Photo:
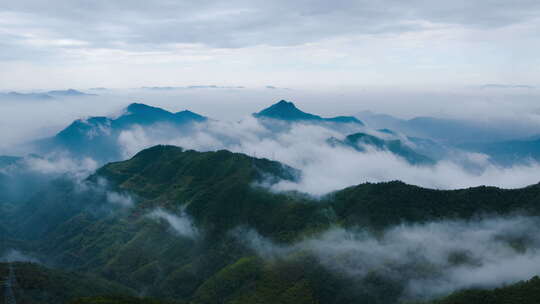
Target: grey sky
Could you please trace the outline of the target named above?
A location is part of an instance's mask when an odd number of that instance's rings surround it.
[[[201,83],[215,83],[222,85],[264,86],[270,84],[286,87],[297,86],[364,86],[481,85],[485,83],[500,83],[537,85],[540,63],[535,51],[539,49],[540,2],[533,0],[433,1],[361,0],[237,1],[173,1],[169,0],[141,1],[22,0],[3,2],[0,6],[0,81],[4,86],[0,89],[104,86],[127,87],[147,85],[187,85]]]

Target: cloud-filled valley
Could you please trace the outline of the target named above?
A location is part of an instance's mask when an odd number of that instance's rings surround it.
[[[365,182],[375,182],[397,180],[430,188],[447,189],[463,188],[481,185],[490,185],[508,188],[522,187],[539,181],[537,172],[540,167],[536,162],[505,168],[490,163],[485,156],[463,152],[454,159],[443,159],[433,166],[417,166],[409,164],[403,159],[387,151],[369,150],[362,154],[348,147],[331,147],[326,140],[332,137],[343,137],[342,133],[318,126],[299,124],[280,134],[273,134],[255,119],[248,117],[239,123],[209,122],[198,126],[186,136],[171,136],[171,132],[166,132],[168,127],[136,128],[120,133],[119,141],[127,158],[140,150],[158,144],[171,144],[202,151],[225,149],[280,161],[295,168],[302,170],[302,179],[299,184],[287,182],[277,185],[277,189],[302,191],[317,194],[321,194],[349,186]],[[467,168],[471,166],[474,170]]]
[[[539,32],[540,0],[431,1],[427,0],[194,1],[60,0],[55,1],[19,0],[0,2],[0,302],[32,304],[361,304],[540,304],[540,82]]]
[[[533,276],[540,271],[538,264],[540,257],[540,240],[529,232],[538,228],[539,219],[535,217],[503,217],[479,218],[472,221],[438,221],[422,224],[397,226],[376,234],[360,229],[346,229],[335,227],[313,238],[307,238],[289,246],[276,244],[251,230],[246,231],[238,230],[233,233],[264,259],[273,260],[285,259],[299,252],[307,252],[314,255],[324,266],[337,273],[343,273],[355,279],[360,284],[361,280],[372,275],[378,275],[395,282],[404,282],[399,296],[408,300],[416,300],[444,295],[460,289],[475,287],[485,288],[502,286]]]
[[[348,122],[283,121],[279,119],[262,119],[249,115],[234,121],[215,119],[185,123],[180,121],[172,123],[169,117],[154,108],[143,108],[133,118],[123,119],[129,112],[123,112],[115,102],[107,107],[115,113],[109,122],[81,120],[79,124],[70,126],[56,136],[74,136],[60,146],[56,145],[43,150],[41,140],[36,141],[41,145],[37,148],[27,140],[25,144],[13,145],[9,150],[19,153],[45,153],[45,157],[26,157],[25,162],[37,171],[62,171],[89,174],[105,161],[128,159],[141,150],[159,144],[169,144],[199,151],[212,151],[224,149],[279,161],[302,171],[301,178],[298,182],[285,181],[273,186],[273,190],[294,190],[319,195],[361,183],[399,180],[412,184],[435,189],[455,189],[483,185],[489,185],[507,188],[522,187],[539,182],[537,172],[540,167],[535,158],[522,158],[502,165],[491,160],[491,155],[464,149],[431,139],[420,139],[408,136],[399,129],[388,131]],[[427,164],[411,162],[404,153],[413,153],[433,159],[433,163]],[[369,137],[362,142],[339,144],[354,134]],[[35,103],[11,105],[21,111]],[[388,145],[396,144],[397,140],[401,151],[389,150]],[[12,132],[16,137],[26,136],[26,130]],[[87,146],[76,147],[86,140],[97,140]],[[384,147],[365,140],[384,140]],[[159,115],[147,121],[144,115]],[[121,121],[114,126],[109,125],[116,120]],[[472,125],[465,125],[463,133]],[[77,106],[82,105],[80,101],[74,100]],[[68,135],[68,131],[77,135]],[[91,154],[88,149],[95,149]],[[337,140],[338,144],[330,143]]]
[[[155,282],[176,276],[164,269],[168,254],[178,254],[178,248],[190,248],[177,257],[183,261],[195,261],[182,276],[207,267],[223,251],[232,254],[251,252],[268,268],[299,263],[296,257],[308,255],[335,281],[350,287],[342,289],[349,297],[380,298],[389,303],[404,300],[428,300],[470,288],[495,288],[530,278],[538,273],[540,241],[529,233],[540,226],[537,213],[530,214],[522,207],[498,212],[474,213],[470,216],[448,214],[417,221],[400,221],[384,227],[345,224],[336,206],[325,206],[349,186],[365,187],[396,180],[430,189],[462,189],[485,185],[511,189],[538,184],[540,164],[534,149],[537,138],[515,136],[515,143],[496,131],[491,134],[501,142],[491,142],[480,151],[455,142],[450,137],[436,139],[435,135],[454,130],[469,130],[470,124],[431,118],[430,123],[444,127],[424,138],[407,135],[416,125],[396,118],[389,129],[351,116],[316,115],[304,112],[291,102],[281,101],[235,120],[211,118],[189,111],[172,112],[140,103],[133,103],[123,109],[118,101],[89,112],[97,115],[69,122],[51,136],[21,141],[6,150],[21,156],[0,157],[0,186],[4,190],[0,198],[0,207],[8,213],[27,217],[18,224],[0,216],[0,234],[10,235],[0,253],[7,262],[26,261],[48,265],[78,263],[63,255],[75,250],[84,256],[102,246],[118,249],[101,271],[105,274],[137,269],[124,283],[150,290],[162,290],[162,285],[140,287],[137,273],[153,269]],[[319,208],[299,231],[273,234],[249,218],[250,212],[230,208],[231,215],[221,216],[221,204],[236,204],[235,196],[243,191],[275,197],[281,203],[293,202],[304,208]],[[182,165],[175,162],[140,168],[138,162],[166,161],[167,157],[146,158],[159,145],[182,146],[185,155],[198,155],[209,162],[212,156],[200,152],[226,150],[240,154],[213,163],[217,168],[196,169],[202,162],[197,159]],[[227,174],[242,157],[250,158],[258,180],[245,180],[234,174],[231,180],[246,182],[247,188],[214,188],[204,179]],[[43,245],[38,249],[22,246],[9,238],[31,239],[40,237],[66,241],[57,249]],[[519,157],[510,157],[494,147],[509,144],[522,149]],[[133,253],[156,260],[143,265],[123,265],[137,261],[122,258]],[[161,170],[168,174],[177,170],[196,170],[184,176],[163,178]],[[225,249],[207,247],[216,238],[231,248]],[[60,231],[71,224],[74,228],[66,236]],[[29,109],[31,103],[20,104],[20,109]],[[494,188],[474,188],[489,191],[505,191]],[[223,200],[212,206],[215,196]],[[73,110],[82,104],[75,99]],[[28,131],[23,129],[17,136],[25,136]],[[392,291],[383,297],[384,287]],[[270,160],[280,163],[258,164]]]

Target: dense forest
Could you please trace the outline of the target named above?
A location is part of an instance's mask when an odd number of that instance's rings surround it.
[[[382,271],[372,269],[362,276],[331,270],[314,251],[296,245],[319,237],[331,229],[348,229],[366,231],[374,235],[381,234],[395,226],[443,221],[475,221],[485,217],[512,215],[536,216],[540,211],[540,185],[513,190],[485,187],[446,191],[425,189],[400,182],[368,183],[348,188],[317,198],[296,192],[277,192],[271,190],[273,185],[281,181],[293,181],[301,177],[301,172],[277,162],[227,151],[199,152],[172,146],[156,146],[142,151],[130,160],[108,164],[84,181],[75,181],[67,176],[56,179],[23,203],[15,206],[4,203],[0,226],[7,237],[2,238],[4,251],[13,248],[30,255],[44,266],[28,263],[16,263],[18,291],[31,303],[90,303],[162,303],[138,297],[151,297],[167,303],[237,303],[394,303],[407,301],[406,282],[388,276]],[[537,278],[528,282],[490,291],[464,291],[443,299],[441,303],[470,303],[479,297],[487,299],[499,294],[534,293]],[[338,255],[332,258],[341,259],[350,259],[345,255]],[[0,275],[7,276],[4,263]]]

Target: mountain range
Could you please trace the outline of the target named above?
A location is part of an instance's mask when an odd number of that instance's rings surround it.
[[[51,100],[56,98],[69,97],[78,97],[93,96],[97,96],[96,94],[92,94],[86,93],[73,89],[68,89],[66,90],[55,90],[39,93],[22,93],[14,91],[6,93],[0,93],[0,99],[13,100]]]
[[[334,147],[349,147],[361,153],[372,151],[387,151],[414,165],[432,165],[441,160],[468,152],[483,153],[495,164],[505,166],[540,160],[538,138],[493,142],[482,140],[472,142],[463,137],[460,143],[444,134],[456,134],[467,133],[474,138],[482,138],[483,130],[471,125],[465,125],[457,121],[442,121],[432,118],[419,118],[407,121],[398,120],[390,116],[372,115],[363,115],[372,123],[367,126],[361,121],[351,116],[341,116],[326,118],[300,110],[291,102],[282,100],[252,115],[266,128],[275,133],[283,132],[290,128],[289,124],[309,124],[331,129],[343,134],[343,138],[328,138],[328,143]],[[84,119],[78,119],[52,137],[33,142],[33,152],[42,155],[60,152],[68,154],[75,158],[92,158],[100,164],[124,159],[125,155],[119,142],[119,137],[122,132],[131,130],[136,127],[149,128],[166,125],[172,128],[167,134],[169,139],[179,136],[189,137],[195,124],[209,121],[208,117],[186,110],[174,113],[158,108],[134,102],[126,108],[123,114],[116,118],[102,117],[91,117]],[[375,130],[375,126],[391,126],[396,129],[383,128]],[[410,136],[421,133],[427,137]],[[477,134],[469,130],[476,130]]]
[[[8,244],[22,244],[20,249],[34,254],[35,258],[57,268],[82,274],[98,276],[104,282],[122,285],[129,297],[129,289],[137,290],[140,294],[183,303],[278,303],[396,303],[403,295],[405,285],[375,268],[369,276],[356,278],[331,270],[320,263],[316,254],[307,249],[285,250],[267,248],[266,241],[279,248],[285,248],[338,226],[348,230],[357,227],[381,232],[389,227],[406,223],[412,224],[440,220],[471,219],[486,214],[510,215],[520,211],[530,215],[540,215],[540,185],[513,190],[484,187],[450,191],[431,190],[396,182],[373,184],[367,183],[337,191],[317,200],[299,193],[276,193],[266,188],[283,180],[295,181],[301,172],[277,162],[227,151],[201,152],[170,146],[156,146],[140,152],[130,160],[108,164],[87,179],[83,187],[66,178],[55,179],[29,199],[7,209],[0,226],[6,227]],[[266,258],[259,250],[277,250],[278,257]],[[132,204],[117,204],[118,199],[130,195]],[[107,294],[103,289],[95,289],[95,296]]]
[[[524,131],[531,132],[522,128],[517,130],[515,126],[506,124],[502,122],[494,123],[489,123],[482,120],[470,120],[443,118],[424,116],[407,119],[402,119],[386,114],[375,113],[370,111],[365,111],[355,114],[361,119],[373,128],[386,128],[404,133],[410,136],[435,140],[442,143],[453,145],[458,145],[466,143],[479,142],[485,143],[509,140],[528,136]]]
[[[406,145],[399,139],[384,139],[365,133],[357,133],[346,136],[344,140],[340,140],[335,138],[330,138],[328,141],[330,145],[335,146],[339,145],[352,148],[360,152],[364,152],[369,148],[381,151],[387,151],[404,159],[411,164],[416,165],[422,164],[425,165],[431,165],[436,164],[434,160],[413,150],[412,148]]]
[[[194,123],[206,121],[207,118],[187,110],[174,113],[159,108],[137,103],[133,103],[127,107],[122,115],[116,118],[100,117],[92,117],[85,119],[78,119],[64,129],[57,133],[54,137],[41,140],[34,143],[35,147],[37,153],[44,154],[56,151],[66,151],[75,157],[89,157],[97,160],[101,163],[123,159],[118,141],[118,137],[122,131],[128,130],[135,126],[141,126],[145,127],[157,124],[166,124],[172,126],[179,132]]]
[[[188,111],[174,112],[134,102],[118,117],[93,117],[77,120],[53,136],[33,143],[37,154],[0,157],[0,279],[14,283],[0,291],[0,298],[7,298],[12,291],[20,303],[56,303],[79,304],[102,303],[322,303],[337,304],[360,303],[390,304],[407,303],[457,304],[488,303],[538,303],[540,282],[537,276],[519,277],[523,273],[534,273],[539,240],[533,233],[540,225],[540,183],[512,190],[485,186],[454,190],[427,189],[397,181],[357,184],[316,197],[295,190],[283,191],[279,185],[302,182],[305,172],[288,164],[222,149],[198,151],[171,145],[153,145],[125,159],[119,140],[124,133],[137,129],[159,129],[168,136],[191,136],[216,120]],[[448,144],[406,133],[394,127],[377,128],[350,116],[327,118],[301,111],[291,102],[282,100],[252,116],[266,128],[262,133],[270,138],[280,136],[290,128],[306,126],[318,133],[328,130],[334,135],[321,142],[334,152],[344,148],[350,153],[386,152],[402,159],[411,166],[425,168],[426,172],[455,147],[495,155],[520,158],[533,154],[535,137],[524,143],[508,142],[496,146]],[[32,165],[47,163],[50,156],[62,152],[78,158],[90,157],[98,162],[99,168],[85,176],[69,171],[32,170]],[[498,285],[483,283],[492,282],[500,254],[511,262],[520,261],[522,266],[510,280]],[[218,123],[222,137],[237,136]],[[412,281],[421,286],[421,296],[411,293]],[[475,270],[479,271],[469,282],[463,277]],[[452,286],[457,277],[465,283]],[[322,165],[320,175],[329,174]],[[510,147],[522,147],[518,154]],[[442,288],[431,281],[445,284]]]
[[[170,112],[163,109],[138,103],[133,103],[126,108],[123,114],[116,118],[102,117],[92,117],[77,120],[51,138],[40,140],[33,143],[35,153],[45,155],[60,151],[64,153],[68,152],[72,157],[81,158],[88,157],[96,160],[101,164],[111,161],[121,160],[124,156],[119,145],[119,137],[122,132],[130,130],[135,127],[151,128],[165,125],[172,128],[168,133],[168,139],[177,136],[189,136],[195,124],[210,121],[207,117],[198,114],[187,110],[175,113]],[[359,120],[351,116],[341,116],[326,118],[301,111],[291,102],[282,100],[257,113],[253,114],[264,126],[276,134],[288,129],[281,124],[296,123],[316,125],[343,133],[346,137],[340,146],[348,146],[360,152],[366,152],[365,146],[370,146],[376,150],[387,151],[405,159],[412,164],[434,164],[433,158],[424,154],[429,153],[434,154],[432,150],[438,151],[444,149],[429,141],[430,145],[426,145],[427,140],[416,138],[410,138],[405,141],[396,134],[389,130],[380,133],[387,138],[380,138],[375,135],[368,135],[362,131],[366,130],[366,126]],[[338,141],[329,138],[329,142],[333,147]],[[371,140],[358,140],[361,135],[365,139]],[[415,152],[417,143],[420,150]]]

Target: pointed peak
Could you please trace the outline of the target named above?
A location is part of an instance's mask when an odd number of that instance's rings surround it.
[[[142,109],[148,108],[152,108],[152,107],[142,103],[132,102],[134,103],[129,104],[127,108],[126,108],[128,111]]]
[[[294,103],[284,100],[280,100],[280,101],[265,109],[253,115],[256,117],[263,117],[290,121],[297,120],[321,120],[322,118],[316,115],[309,114],[302,111],[295,106]]]
[[[281,100],[274,105],[290,105],[294,106],[294,104],[295,103],[291,102],[285,100]]]
[[[187,110],[183,110],[176,113],[174,114],[194,114],[199,115],[197,114],[196,113],[186,109]]]
[[[292,102],[285,100],[280,100],[280,101],[276,103],[269,107],[270,108],[280,108],[284,109],[295,110],[300,111],[293,102]]]
[[[206,117],[199,114],[186,109],[187,110],[180,111],[174,114],[178,117],[180,118],[192,120],[201,121],[208,119]]]

